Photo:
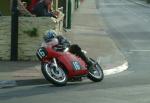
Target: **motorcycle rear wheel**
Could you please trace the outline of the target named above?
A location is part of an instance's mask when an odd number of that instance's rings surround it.
[[[102,81],[104,77],[104,74],[102,69],[101,66],[92,59],[90,59],[93,64],[93,68],[92,66],[91,70],[89,70],[89,74],[87,76],[91,81],[98,82]]]
[[[47,81],[48,79],[48,81],[56,86],[65,86],[67,84],[67,80],[68,80],[66,72],[64,71],[62,67],[58,65],[57,70],[55,69],[57,68],[53,68],[49,66],[51,65],[47,63],[46,63],[42,64],[42,65],[41,69],[44,76]]]

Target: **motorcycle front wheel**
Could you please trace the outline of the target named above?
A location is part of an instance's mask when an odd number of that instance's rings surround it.
[[[44,76],[47,81],[48,79],[48,81],[56,86],[65,86],[67,84],[67,80],[68,80],[66,72],[64,71],[62,67],[58,65],[57,67],[53,66],[49,65],[51,64],[46,63],[42,64],[42,65],[41,69]]]
[[[101,66],[92,59],[90,59],[93,64],[93,65],[89,71],[89,74],[87,76],[89,79],[95,82],[99,82],[103,80],[104,76],[103,70],[102,70]]]

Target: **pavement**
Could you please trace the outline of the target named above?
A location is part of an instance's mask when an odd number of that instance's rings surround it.
[[[88,52],[88,56],[93,58],[98,61],[98,62],[102,67],[104,71],[105,76],[115,74],[127,70],[128,66],[128,62],[127,62],[125,57],[121,52],[109,35],[105,30],[104,28],[105,24],[103,23],[102,18],[97,9],[96,8],[96,4],[94,0],[84,0],[84,1],[80,6],[73,14],[72,24],[72,28],[71,31],[65,32],[64,31],[64,36],[71,40],[72,43],[79,44],[82,48]],[[40,62],[36,61],[35,62],[31,61],[19,61],[15,62],[5,61],[0,61],[0,88],[4,88],[17,86],[32,85],[39,85],[44,83],[48,83],[44,78],[41,72],[40,67]]]

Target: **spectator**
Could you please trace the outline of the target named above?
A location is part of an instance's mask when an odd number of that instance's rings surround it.
[[[33,8],[40,0],[31,0],[31,1],[27,7],[28,11],[32,12]]]
[[[18,0],[18,4],[19,14],[21,16],[33,16],[26,8],[27,5],[26,2],[22,2],[21,0]]]
[[[53,0],[41,0],[43,1],[39,1],[33,8],[32,13],[39,17],[41,16],[45,16],[57,18],[55,14],[53,13],[51,9],[52,1]]]

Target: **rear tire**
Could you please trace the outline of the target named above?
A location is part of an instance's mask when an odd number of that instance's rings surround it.
[[[93,64],[92,70],[89,70],[89,74],[87,76],[89,79],[95,82],[99,82],[103,80],[104,76],[103,70],[102,70],[101,66],[92,59],[90,59]]]
[[[64,71],[62,67],[58,65],[57,72],[55,68],[50,67],[50,64],[46,63],[42,63],[41,65],[41,69],[44,76],[47,81],[48,79],[48,81],[56,86],[65,86],[67,84],[67,80],[68,80],[66,72]]]

